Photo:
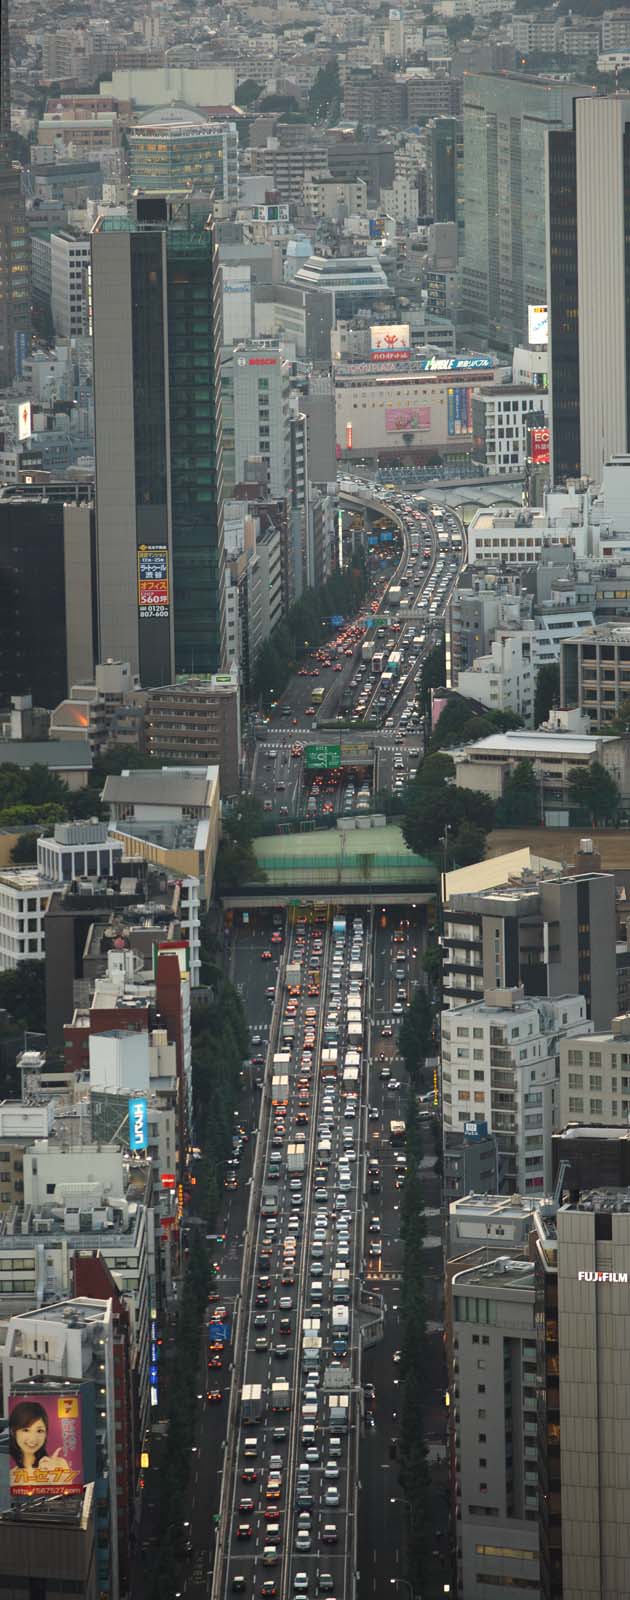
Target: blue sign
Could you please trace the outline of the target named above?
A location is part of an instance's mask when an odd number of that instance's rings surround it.
[[[129,1099],[128,1107],[129,1127],[129,1147],[131,1151],[146,1150],[148,1146],[148,1114],[146,1097]]]
[[[487,1122],[466,1122],[464,1125],[464,1131],[465,1137],[477,1139],[487,1136],[488,1128]]]
[[[158,1368],[156,1363],[151,1363],[149,1370],[150,1385],[156,1387],[158,1380]]]
[[[330,620],[331,626],[336,627],[341,627],[344,621],[344,617],[340,615],[331,615]]]
[[[208,1324],[208,1337],[211,1342],[221,1342],[225,1343],[229,1342],[230,1336],[230,1324],[227,1322],[212,1322]]]
[[[393,538],[393,534],[391,530],[383,530],[380,534],[380,542],[392,542]]]

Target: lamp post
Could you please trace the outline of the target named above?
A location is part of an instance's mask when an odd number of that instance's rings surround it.
[[[401,1577],[392,1577],[390,1580],[390,1584],[394,1586],[403,1585],[408,1591],[411,1600],[416,1600],[414,1593],[413,1587],[410,1581]]]

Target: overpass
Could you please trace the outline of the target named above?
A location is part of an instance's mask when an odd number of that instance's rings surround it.
[[[407,849],[400,827],[378,821],[374,826],[328,830],[305,834],[260,837],[254,841],[254,849],[263,880],[253,880],[223,896],[224,908],[287,906],[301,899],[317,905],[326,903],[378,906],[414,904],[427,905],[435,901],[439,886],[439,870],[431,860]]]

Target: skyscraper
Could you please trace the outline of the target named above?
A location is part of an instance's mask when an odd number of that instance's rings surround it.
[[[8,0],[0,0],[0,387],[8,385],[21,370],[23,359],[27,356],[30,336],[31,258],[30,238],[27,229],[20,168],[11,161],[10,142],[11,122],[10,71],[10,53]]]
[[[461,120],[453,117],[440,117],[435,119],[431,127],[431,176],[433,221],[455,221],[457,216],[456,206],[457,202],[457,164],[462,154],[461,147]]]
[[[133,218],[99,218],[92,236],[92,307],[94,354],[98,601],[102,654],[129,660],[146,687],[172,681],[177,673],[213,673],[224,665],[224,579],[222,439],[220,384],[221,287],[212,219],[200,223],[185,202],[177,206],[159,196],[136,199]]]
[[[599,481],[604,462],[615,454],[626,454],[630,444],[630,97],[622,95],[575,101],[573,128],[549,133],[547,165],[551,403],[551,442],[554,483],[585,473]]]
[[[458,328],[467,341],[509,352],[527,337],[527,306],[546,300],[546,269],[544,185],[545,173],[545,132],[550,128],[570,126],[575,95],[591,92],[581,86],[529,78],[522,74],[469,74],[465,75],[463,98],[464,151],[461,188],[464,216],[464,247],[460,272]]]

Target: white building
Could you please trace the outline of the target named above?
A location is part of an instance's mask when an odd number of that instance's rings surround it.
[[[394,178],[392,187],[381,190],[380,201],[382,207],[388,216],[392,217],[396,223],[407,224],[416,224],[419,216],[419,195],[417,186],[410,177],[397,173]]]
[[[537,669],[534,659],[536,635],[532,632],[519,631],[499,633],[492,643],[489,654],[478,657],[469,668],[458,673],[458,693],[479,701],[493,710],[512,711],[523,717],[527,724],[532,723]]]
[[[69,229],[51,233],[50,243],[51,261],[51,310],[55,333],[60,337],[82,336],[88,332],[87,299],[87,272],[90,261],[91,242],[89,237]]]
[[[338,181],[330,175],[313,173],[305,176],[303,187],[304,204],[314,217],[335,219],[346,216],[367,216],[367,186],[365,180],[359,178],[349,181]]]
[[[44,917],[51,890],[51,884],[42,879],[37,869],[31,867],[17,868],[0,870],[0,971],[13,970],[26,960],[43,960],[45,952]]]
[[[291,369],[280,344],[264,340],[252,340],[235,347],[230,367],[225,376],[233,396],[234,483],[246,481],[246,462],[254,460],[264,461],[267,471],[267,489],[271,497],[281,497],[291,493],[290,400]]]
[[[123,846],[108,835],[107,824],[98,822],[56,823],[53,837],[39,836],[37,843],[37,863],[39,872],[53,883],[58,884],[84,878],[108,878],[113,876],[114,866],[123,856]]]
[[[543,416],[539,426],[545,426],[548,415],[548,394],[528,386],[507,385],[503,388],[476,392],[473,398],[474,435],[485,439],[485,460],[490,476],[513,475],[523,470],[528,460],[528,429],[534,426],[533,417]]]
[[[558,1124],[558,1079],[560,1040],[588,1030],[585,999],[578,994],[549,999],[525,998],[523,989],[486,990],[484,999],[442,1013],[442,1104],[444,1132],[461,1132],[467,1123],[482,1122],[497,1137],[505,1186],[524,1195],[549,1193],[552,1187],[551,1133]]]
[[[251,266],[247,264],[234,264],[222,263],[223,300],[223,342],[225,346],[230,346],[243,340],[249,340],[252,334],[252,295]]]

